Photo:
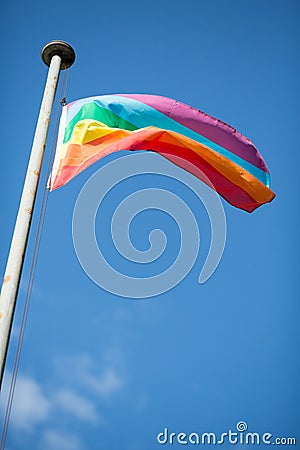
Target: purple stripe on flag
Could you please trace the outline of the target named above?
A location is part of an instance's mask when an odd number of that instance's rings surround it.
[[[131,98],[146,104],[184,126],[207,138],[231,152],[237,155],[265,172],[269,173],[268,169],[262,157],[252,142],[233,128],[225,123],[194,108],[190,106],[169,98],[160,96],[144,94],[117,94],[120,96]]]

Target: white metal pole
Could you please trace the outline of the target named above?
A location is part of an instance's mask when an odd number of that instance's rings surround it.
[[[29,162],[14,231],[3,282],[0,299],[0,389],[1,387],[11,331],[14,313],[19,286],[31,221],[43,159],[49,125],[51,113],[54,101],[60,70],[65,69],[71,66],[75,59],[75,53],[70,45],[62,41],[52,41],[43,48],[42,54],[42,58],[45,64],[49,66],[49,70],[39,114]]]

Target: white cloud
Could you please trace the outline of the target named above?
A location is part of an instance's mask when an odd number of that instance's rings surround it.
[[[11,338],[12,338],[16,340],[19,338],[21,330],[21,328],[20,324],[16,323],[13,323],[12,331],[11,334]]]
[[[92,359],[87,355],[82,354],[75,357],[65,358],[62,363],[57,364],[60,370],[62,366],[64,369],[63,373],[73,373],[73,381],[77,383],[78,385],[83,386],[99,396],[99,397],[106,398],[114,394],[122,388],[125,384],[125,380],[113,366],[108,366],[102,373],[96,369]]]
[[[44,421],[48,418],[51,408],[51,404],[43,392],[39,384],[33,378],[18,375],[15,392],[12,409],[11,420],[12,424],[18,428],[26,431],[30,431],[38,424]]]
[[[59,416],[60,412],[62,411],[80,421],[85,421],[92,424],[103,423],[102,419],[98,413],[94,403],[74,390],[66,389],[59,389],[56,393],[53,389],[46,394],[43,390],[41,385],[33,378],[19,374],[17,379],[15,392],[12,405],[11,420],[11,424],[17,429],[21,431],[32,432],[39,425]],[[1,415],[4,415],[4,408],[7,404],[9,388],[9,383],[11,379],[11,373],[7,373],[5,379],[4,391],[2,396]]]
[[[60,390],[56,395],[54,400],[57,406],[68,413],[78,418],[78,419],[87,421],[93,423],[99,422],[99,417],[97,413],[96,409],[93,403],[82,396],[73,391],[69,390]]]
[[[124,380],[116,372],[114,368],[108,368],[101,377],[86,371],[83,375],[85,380],[88,385],[93,391],[101,396],[105,397],[109,396],[119,390],[124,384]]]
[[[63,364],[59,364],[63,378],[51,378],[51,383],[47,380],[47,387],[34,378],[20,374],[18,375],[12,407],[11,423],[14,428],[23,432],[35,432],[38,426],[52,423],[56,423],[62,412],[75,420],[93,424],[104,424],[105,420],[101,416],[97,409],[99,399],[106,401],[122,389],[125,384],[125,380],[113,365],[109,365],[101,372],[93,360],[87,355],[79,355],[74,358],[65,358]],[[0,416],[4,414],[3,408],[7,403],[8,391],[12,373],[6,372],[5,383],[2,395],[2,402]],[[48,441],[54,440],[57,436],[51,432],[48,436]],[[73,377],[68,377],[71,372]]]
[[[43,450],[83,450],[83,446],[81,442],[78,437],[73,434],[63,432],[59,432],[54,430],[46,430],[44,433],[42,446]]]

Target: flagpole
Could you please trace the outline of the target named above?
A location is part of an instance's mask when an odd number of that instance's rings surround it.
[[[68,69],[73,63],[75,59],[75,53],[72,47],[68,44],[62,41],[51,41],[42,50],[42,60],[49,67],[48,74],[43,96],[32,146],[31,153],[15,226],[3,282],[0,299],[0,390],[2,383],[5,364],[13,320],[14,313],[27,243],[33,211],[43,159],[51,114],[58,82],[60,70]]]

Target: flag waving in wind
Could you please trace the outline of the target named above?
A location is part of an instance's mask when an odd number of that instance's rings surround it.
[[[251,141],[226,124],[200,111],[173,99],[154,95],[128,94],[117,94],[91,97],[79,100],[64,106],[61,119],[56,153],[52,172],[49,181],[49,189],[53,190],[65,184],[86,168],[108,154],[123,150],[144,150],[156,152],[200,178],[202,173],[208,178],[216,191],[233,206],[251,212],[263,204],[272,201],[275,195],[270,189],[270,176],[265,162]]]

